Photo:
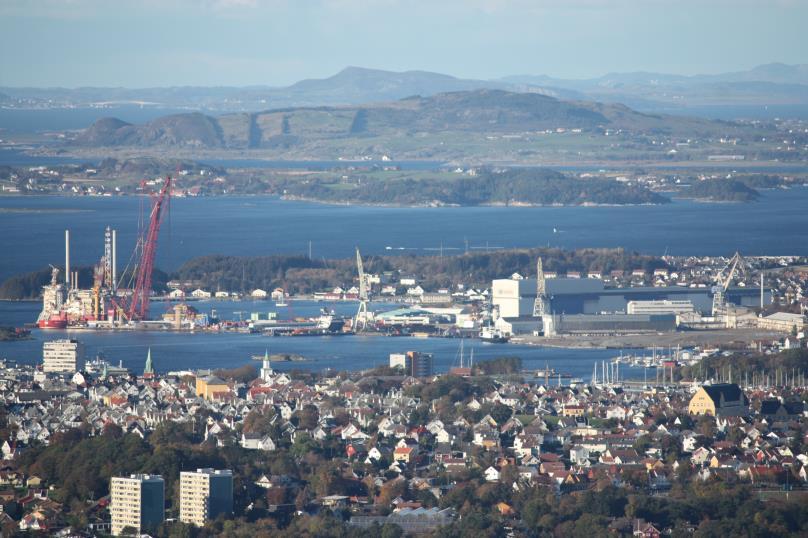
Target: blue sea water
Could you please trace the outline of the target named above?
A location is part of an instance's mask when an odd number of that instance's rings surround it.
[[[28,364],[40,363],[43,341],[67,337],[78,339],[84,343],[87,357],[91,358],[100,353],[115,365],[120,361],[134,372],[141,373],[149,348],[157,370],[163,372],[175,370],[232,368],[250,363],[253,356],[262,356],[267,350],[272,354],[297,354],[307,358],[302,362],[277,362],[272,367],[281,371],[296,369],[323,371],[327,369],[342,370],[358,370],[388,364],[390,354],[413,350],[433,354],[435,371],[440,373],[460,364],[460,339],[365,336],[273,337],[253,334],[211,333],[68,331],[49,331],[33,330],[31,340],[0,343],[0,357]],[[470,360],[472,351],[475,361],[507,356],[521,357],[524,369],[539,370],[548,366],[559,372],[586,379],[590,377],[594,364],[618,356],[620,350],[584,349],[564,349],[508,344],[492,344],[469,340],[464,342],[465,360]],[[193,303],[202,313],[214,308],[224,317],[239,317],[236,312],[277,311],[280,318],[316,315],[321,307],[333,309],[340,315],[350,315],[355,312],[356,304],[346,302],[325,304],[308,301],[290,303],[291,308],[277,308],[270,302],[253,302],[206,301]],[[19,325],[34,320],[41,305],[34,302],[16,303],[0,301],[0,325]],[[637,379],[643,379],[643,369],[620,366],[625,375]],[[163,308],[157,302],[152,309],[159,314]],[[654,377],[653,369],[647,375]]]
[[[808,186],[764,191],[760,201],[746,204],[708,203],[679,200],[664,206],[592,207],[468,207],[412,208],[345,206],[287,201],[266,197],[173,198],[159,238],[157,267],[172,271],[192,257],[210,254],[242,255],[246,256],[285,253],[307,254],[310,240],[314,258],[348,258],[357,245],[364,254],[439,254],[441,247],[446,255],[472,250],[518,247],[554,246],[568,248],[593,247],[619,247],[655,255],[730,255],[737,250],[746,255],[808,255]],[[94,264],[102,254],[103,230],[107,224],[118,230],[118,262],[123,267],[134,247],[141,205],[148,200],[138,197],[1,196],[0,207],[0,280],[21,272],[64,263],[64,229],[70,229],[73,266]]]
[[[279,253],[307,253],[310,240],[314,257],[350,257],[356,245],[366,254],[437,254],[442,245],[445,255],[469,250],[550,245],[570,248],[620,246],[645,253],[682,255],[731,254],[737,249],[745,254],[808,255],[808,187],[765,191],[760,201],[752,204],[712,204],[678,200],[667,206],[531,208],[514,207],[426,208],[349,207],[286,201],[265,197],[184,198],[172,200],[170,215],[163,226],[158,247],[157,266],[170,271],[194,256],[209,254],[260,255]],[[138,372],[150,347],[160,371],[241,366],[268,348],[274,353],[299,353],[311,361],[279,364],[278,369],[359,369],[387,363],[389,353],[413,350],[434,353],[437,372],[457,363],[458,341],[450,339],[424,339],[363,336],[273,338],[257,335],[230,334],[126,333],[34,331],[32,340],[0,344],[0,357],[34,363],[40,360],[42,340],[67,336],[76,337],[85,343],[90,356],[100,352]],[[102,253],[103,231],[106,224],[118,229],[119,265],[125,265],[135,240],[138,213],[144,199],[133,197],[92,198],[86,197],[18,196],[0,198],[0,278],[64,262],[64,229],[70,228],[73,266],[95,263]],[[620,351],[540,348],[531,346],[476,344],[475,357],[483,359],[507,355],[521,356],[526,367],[540,369],[544,364],[577,377],[589,378],[594,363],[611,358]],[[0,324],[17,326],[34,321],[41,304],[0,302]],[[236,312],[278,310],[270,303],[197,303],[202,312],[215,307],[228,317],[237,317]],[[292,311],[280,310],[280,317],[315,315],[321,304],[292,304]],[[355,305],[340,303],[332,305],[341,314],[350,315]],[[635,378],[642,378],[643,371],[626,371]]]

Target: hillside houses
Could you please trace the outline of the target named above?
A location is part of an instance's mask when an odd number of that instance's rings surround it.
[[[429,484],[438,476],[462,478],[473,472],[489,483],[505,483],[512,488],[543,488],[560,495],[606,484],[662,492],[677,480],[732,480],[754,485],[783,483],[808,484],[808,455],[793,451],[797,435],[805,442],[805,411],[797,403],[805,389],[766,388],[742,391],[749,413],[704,416],[688,412],[692,395],[687,388],[662,387],[638,389],[582,385],[556,386],[501,380],[487,380],[484,391],[475,380],[438,376],[427,381],[404,376],[353,375],[345,377],[313,377],[305,381],[281,372],[271,372],[248,383],[218,378],[222,392],[212,399],[189,378],[157,375],[146,379],[130,375],[108,376],[85,374],[79,386],[67,378],[49,376],[44,383],[34,382],[33,369],[6,363],[0,394],[7,406],[15,437],[0,442],[3,459],[12,467],[19,454],[34,444],[48,444],[55,434],[80,427],[98,436],[111,426],[145,438],[166,422],[196,425],[200,443],[238,447],[247,451],[275,452],[306,443],[331,447],[335,463],[355,480],[366,479],[383,486],[396,477],[412,488],[426,487],[438,498],[446,491]],[[350,510],[417,509],[412,496],[404,496],[402,504],[383,507],[346,495],[329,498]],[[0,472],[0,492],[4,486],[39,485],[34,478]],[[23,525],[46,525],[48,511],[41,521],[32,509]],[[210,372],[201,372],[196,379],[211,382]],[[263,481],[260,489],[275,489]],[[38,396],[20,399],[20,393]]]

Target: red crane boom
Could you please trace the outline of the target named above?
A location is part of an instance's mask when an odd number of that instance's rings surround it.
[[[142,247],[141,261],[137,269],[136,279],[127,314],[130,319],[138,319],[143,320],[148,319],[150,296],[152,285],[152,276],[160,226],[165,208],[170,198],[171,185],[172,179],[168,175],[165,182],[159,193],[153,198],[148,227],[140,240]]]

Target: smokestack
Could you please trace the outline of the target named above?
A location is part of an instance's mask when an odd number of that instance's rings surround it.
[[[65,283],[67,288],[69,289],[71,280],[72,280],[70,270],[70,241],[69,230],[65,230]]]
[[[760,280],[760,305],[761,311],[764,307],[764,276],[762,272],[761,271]]]
[[[116,253],[117,247],[117,236],[116,231],[114,228],[112,231],[112,290],[116,292],[117,286],[117,257]]]

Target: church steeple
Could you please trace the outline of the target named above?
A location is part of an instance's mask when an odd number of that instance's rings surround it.
[[[145,364],[143,377],[154,377],[154,373],[153,364],[151,356],[151,351],[149,347],[148,349],[147,356]]]
[[[260,376],[263,381],[269,381],[274,374],[274,372],[271,367],[270,358],[268,353],[268,349],[266,349],[262,364],[262,367],[260,372]]]

